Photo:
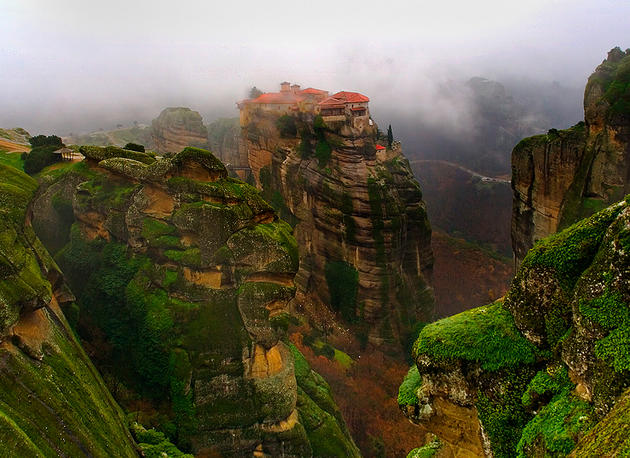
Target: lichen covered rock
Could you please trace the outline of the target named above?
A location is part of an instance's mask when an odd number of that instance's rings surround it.
[[[155,426],[170,436],[180,447],[198,454],[219,453],[227,457],[254,454],[305,456],[318,453],[298,419],[298,394],[293,355],[285,342],[289,300],[295,295],[294,278],[299,261],[291,227],[277,218],[273,210],[253,187],[227,176],[226,168],[208,151],[190,147],[173,156],[147,164],[128,158],[110,157],[95,164],[91,162],[78,163],[59,176],[46,180],[33,207],[35,221],[47,221],[56,211],[49,196],[70,194],[75,221],[68,233],[69,243],[55,255],[73,284],[80,307],[78,330],[93,348],[105,345],[104,353],[95,352],[96,362],[116,387],[124,407],[138,409],[135,397],[146,403],[139,413],[144,426]],[[36,226],[45,234],[49,229],[44,225]]]
[[[58,267],[35,235],[26,215],[28,205],[38,185],[33,179],[15,169],[0,165],[0,453],[4,456],[138,456],[134,444],[121,411],[110,395],[96,370],[78,343],[61,309],[71,315],[75,309],[74,300]]]

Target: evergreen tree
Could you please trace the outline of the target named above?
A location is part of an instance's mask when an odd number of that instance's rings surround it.
[[[393,134],[391,124],[388,126],[387,135],[388,148],[391,148],[393,143]]]
[[[253,86],[250,90],[249,94],[249,98],[252,99],[256,98],[264,93],[255,86]]]

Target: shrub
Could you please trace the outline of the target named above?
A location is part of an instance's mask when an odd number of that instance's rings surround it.
[[[29,143],[31,144],[32,148],[35,148],[45,146],[56,146],[57,149],[63,147],[64,145],[60,137],[53,135],[48,136],[42,135],[37,135],[29,139]]]
[[[292,138],[296,137],[297,133],[297,126],[295,120],[295,118],[289,115],[282,115],[276,122],[276,126],[282,138]]]
[[[358,288],[358,273],[354,266],[343,261],[326,262],[325,271],[325,275],[330,295],[331,305],[333,309],[339,312],[344,320],[348,321],[352,321],[356,319],[356,300]]]
[[[52,164],[58,161],[58,155],[53,154],[53,152],[59,149],[59,146],[47,145],[49,146],[40,146],[33,148],[29,154],[25,155],[24,162],[24,170],[27,174],[32,175],[37,173],[47,166]]]
[[[125,145],[124,148],[125,149],[133,151],[141,152],[145,152],[145,147],[142,145],[130,142]]]

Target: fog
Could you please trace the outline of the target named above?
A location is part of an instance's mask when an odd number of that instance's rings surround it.
[[[32,133],[55,133],[63,135],[152,120],[165,106],[188,106],[200,112],[207,124],[218,116],[237,116],[235,104],[254,85],[266,91],[277,90],[280,80],[331,90],[355,90],[370,96],[372,116],[381,124],[399,125],[400,136],[414,148],[429,147],[425,142],[414,146],[416,126],[452,132],[455,137],[464,136],[474,128],[475,114],[464,86],[473,75],[501,82],[520,104],[539,107],[531,111],[559,129],[581,118],[581,96],[586,79],[613,46],[630,47],[628,23],[630,3],[622,0],[572,1],[567,0],[493,1],[330,1],[309,2],[291,1],[173,1],[0,0],[0,127],[24,127]],[[559,88],[556,102],[541,95],[550,87]]]

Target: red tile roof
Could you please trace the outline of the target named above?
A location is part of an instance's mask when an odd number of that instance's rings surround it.
[[[295,92],[290,91],[265,93],[254,99],[242,101],[241,104],[247,103],[262,104],[295,104],[305,99],[307,95],[315,95],[326,96],[329,92],[313,88],[308,88]],[[354,103],[369,102],[369,98],[359,93],[353,92],[342,91],[324,99],[319,105],[326,108],[342,108],[347,103]]]
[[[290,104],[297,103],[301,99],[294,94],[290,92],[284,92],[282,93],[265,93],[254,99],[250,101],[250,103],[273,104]]]
[[[329,97],[324,100],[318,104],[321,108],[345,108],[345,104],[343,100],[332,97]]]
[[[333,97],[344,100],[345,103],[351,103],[370,102],[368,97],[356,92],[341,91],[337,93],[332,96]]]
[[[328,93],[328,91],[312,88],[306,88],[308,89],[301,90],[300,93],[303,94],[308,94],[323,95],[327,95]]]
[[[386,148],[384,146],[380,145],[376,145],[376,150],[385,150]]]

